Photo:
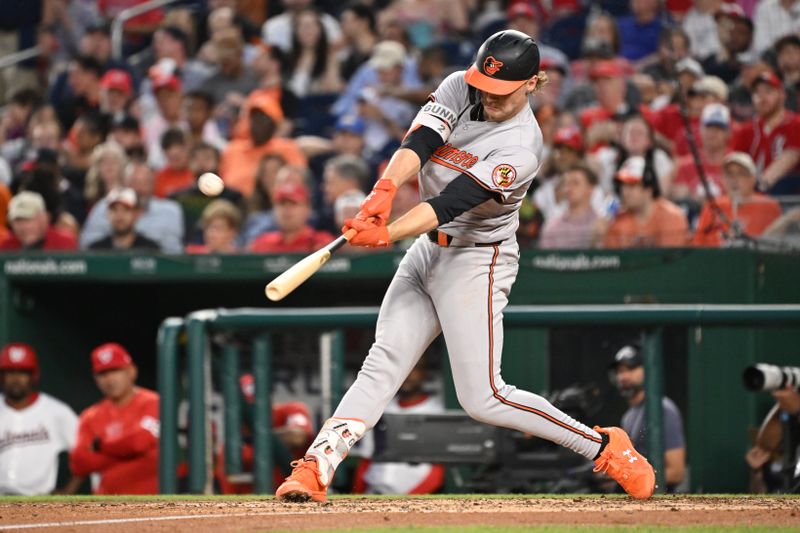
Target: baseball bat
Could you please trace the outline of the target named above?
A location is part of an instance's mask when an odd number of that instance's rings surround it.
[[[329,259],[334,252],[346,244],[357,232],[353,228],[349,230],[324,247],[307,256],[285,271],[267,285],[265,291],[267,298],[272,301],[279,301],[288,295],[320,269]]]

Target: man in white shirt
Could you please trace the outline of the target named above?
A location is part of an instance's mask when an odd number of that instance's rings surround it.
[[[3,393],[0,403],[0,494],[32,495],[49,494],[56,488],[59,454],[70,450],[74,444],[77,432],[77,416],[66,404],[46,394],[36,391],[39,374],[38,360],[32,347],[23,343],[9,343],[0,352],[0,383]]]
[[[755,10],[754,17],[755,32],[753,46],[759,56],[768,49],[779,39],[787,35],[800,32],[800,0],[764,0],[759,2]]]
[[[183,253],[184,222],[182,209],[178,203],[172,200],[154,197],[155,178],[152,170],[144,161],[133,161],[125,168],[124,185],[133,189],[136,193],[142,213],[135,223],[135,231],[159,244],[162,253]],[[86,249],[91,244],[111,234],[111,226],[106,214],[108,209],[108,199],[104,198],[93,207],[83,227],[80,237],[81,248]]]

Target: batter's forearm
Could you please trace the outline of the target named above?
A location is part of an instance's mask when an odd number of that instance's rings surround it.
[[[432,206],[426,202],[422,202],[413,208],[408,212],[397,220],[388,226],[389,235],[392,242],[426,233],[438,227],[439,223],[435,212]]]
[[[399,188],[400,186],[416,177],[420,170],[421,164],[419,157],[414,151],[406,148],[400,148],[394,153],[381,178],[389,179]]]

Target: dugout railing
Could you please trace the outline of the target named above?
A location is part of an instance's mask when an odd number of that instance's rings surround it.
[[[343,377],[343,328],[375,326],[379,308],[343,308],[224,309],[195,311],[184,318],[168,318],[162,323],[158,337],[158,386],[161,397],[160,479],[160,493],[177,493],[179,373],[179,345],[184,333],[186,337],[186,369],[189,410],[187,449],[188,471],[188,490],[193,493],[211,492],[213,460],[207,402],[211,392],[211,341],[214,334],[245,330],[252,333],[252,361],[255,389],[253,434],[254,454],[253,480],[255,493],[270,493],[272,476],[270,376],[271,364],[271,335],[285,327],[305,327],[332,331],[323,343],[323,379],[328,379],[329,405],[334,406],[340,397]],[[796,326],[800,323],[800,305],[570,305],[566,306],[508,306],[504,312],[504,325],[509,328],[572,326],[639,326],[646,330],[642,348],[645,364],[647,394],[645,408],[650,459],[657,472],[658,486],[664,487],[662,416],[663,379],[662,328],[666,326],[703,326],[758,327]],[[225,475],[241,475],[241,409],[238,386],[239,366],[239,347],[230,343],[222,343],[220,383],[223,401]]]

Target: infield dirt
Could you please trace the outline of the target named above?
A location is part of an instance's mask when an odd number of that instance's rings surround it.
[[[188,531],[194,533],[256,531],[318,531],[382,527],[466,525],[477,526],[526,526],[549,525],[622,526],[648,525],[653,526],[731,526],[800,527],[800,498],[764,497],[682,497],[662,496],[643,503],[619,497],[520,497],[480,498],[337,498],[325,503],[289,504],[270,499],[234,499],[104,500],[66,499],[26,501],[20,499],[0,501],[0,531],[50,530],[54,531],[163,532]]]

